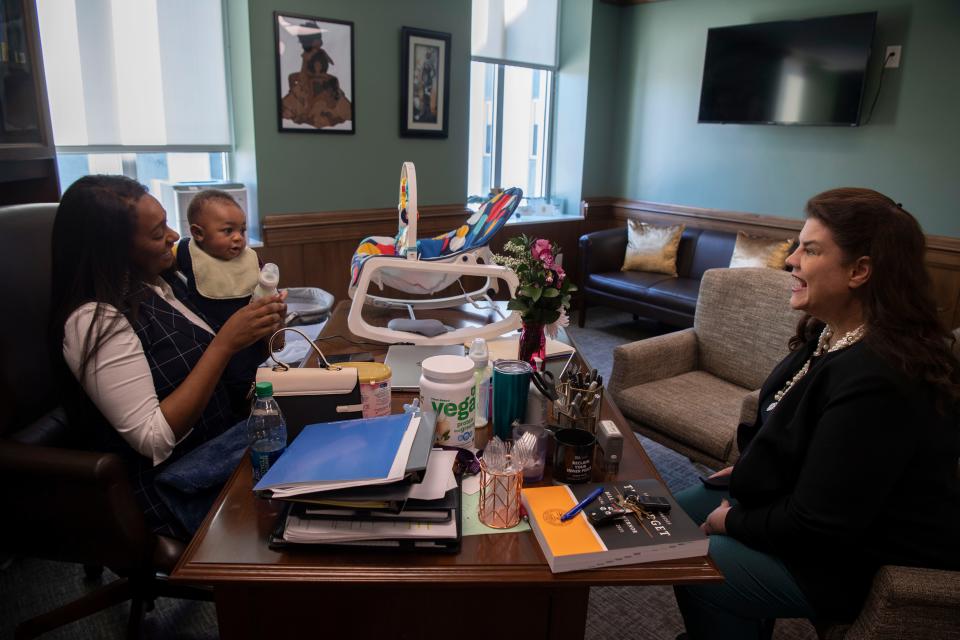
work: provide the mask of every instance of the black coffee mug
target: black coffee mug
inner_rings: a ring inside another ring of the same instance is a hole
[[[554,455],[553,474],[554,480],[565,483],[574,484],[589,482],[592,477],[592,469],[594,449],[596,442],[596,437],[587,430],[572,428],[566,428],[555,431],[555,438],[556,446]]]

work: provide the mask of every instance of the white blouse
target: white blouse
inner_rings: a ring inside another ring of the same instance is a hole
[[[151,459],[154,467],[167,459],[178,442],[189,435],[190,430],[178,441],[161,410],[149,365],[140,340],[126,318],[111,305],[104,305],[104,314],[97,328],[98,332],[105,330],[114,318],[119,318],[117,324],[88,365],[82,379],[79,374],[85,336],[93,322],[96,303],[91,302],[78,307],[68,318],[64,327],[63,355],[68,366],[96,407],[131,447],[141,454]],[[169,285],[161,279],[158,285],[149,285],[157,294],[194,324],[211,334],[215,333],[209,325],[177,299]]]

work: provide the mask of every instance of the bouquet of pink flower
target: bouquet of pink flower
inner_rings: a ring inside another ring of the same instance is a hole
[[[572,284],[557,260],[559,247],[547,239],[534,239],[521,235],[507,240],[503,249],[506,255],[494,255],[494,261],[513,270],[519,278],[520,286],[515,296],[508,304],[508,309],[519,311],[525,325],[541,325],[550,336],[555,337],[559,328],[569,325],[566,310],[570,304],[571,292],[576,291],[576,286]]]

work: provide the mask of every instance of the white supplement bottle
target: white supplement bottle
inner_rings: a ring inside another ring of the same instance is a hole
[[[420,380],[420,399],[423,410],[433,412],[436,416],[435,443],[471,449],[474,441],[476,401],[476,388],[474,374],[475,362],[467,356],[439,355],[424,359],[422,363],[422,374]]]

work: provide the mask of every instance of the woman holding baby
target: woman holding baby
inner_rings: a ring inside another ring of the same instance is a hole
[[[51,351],[54,355],[63,401],[72,425],[83,430],[91,449],[118,453],[128,464],[135,493],[153,532],[183,539],[191,533],[158,495],[154,480],[168,465],[227,431],[241,418],[231,411],[229,394],[220,379],[234,355],[279,329],[286,311],[283,294],[244,305],[223,323],[210,323],[191,301],[184,283],[175,275],[174,245],[179,235],[167,226],[165,209],[141,184],[121,176],[87,176],[74,183],[63,195],[54,223],[52,245]]]

